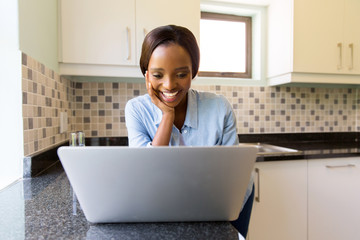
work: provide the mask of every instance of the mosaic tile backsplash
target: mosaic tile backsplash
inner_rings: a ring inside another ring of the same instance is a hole
[[[22,62],[24,141],[25,155],[30,155],[68,140],[68,132],[81,130],[85,132],[86,137],[127,136],[127,132],[125,124],[124,108],[127,101],[132,98],[146,93],[145,84],[133,83],[105,82],[78,82],[74,79],[70,80],[60,76],[52,70],[23,53]],[[359,121],[360,113],[358,106],[360,102],[357,88],[312,88],[300,87],[214,86],[202,86],[194,85],[193,88],[202,91],[207,91],[224,95],[232,105],[237,117],[237,130],[239,134],[262,133],[332,132],[360,131]],[[60,112],[68,112],[68,129],[67,133],[60,133]]]

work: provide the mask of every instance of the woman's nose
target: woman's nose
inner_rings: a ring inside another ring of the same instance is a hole
[[[169,89],[167,90],[171,90],[175,88],[176,86],[176,81],[170,77],[168,77],[164,79],[162,84],[164,88]]]

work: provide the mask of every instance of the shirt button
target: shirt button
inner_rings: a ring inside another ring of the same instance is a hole
[[[187,133],[187,130],[184,130],[183,133]]]

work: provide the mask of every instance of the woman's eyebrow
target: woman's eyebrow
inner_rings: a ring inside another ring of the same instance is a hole
[[[150,68],[150,70],[155,71],[163,71],[165,69],[161,68]]]
[[[183,66],[185,67],[181,67],[174,69],[177,71],[189,70],[191,69],[187,66]]]
[[[185,70],[189,71],[191,69],[187,66],[183,66],[185,67],[181,67],[175,68],[175,71],[185,71]],[[164,69],[162,68],[150,68],[151,71],[164,71]]]

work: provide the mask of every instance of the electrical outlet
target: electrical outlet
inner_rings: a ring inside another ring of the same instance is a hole
[[[60,112],[60,133],[63,133],[67,131],[68,125],[68,117],[67,112]]]

